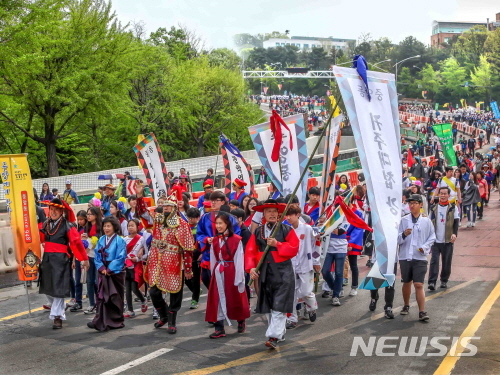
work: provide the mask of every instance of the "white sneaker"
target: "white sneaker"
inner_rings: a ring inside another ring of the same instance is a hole
[[[472,227],[475,227],[475,222],[473,222],[471,223]]]
[[[344,296],[344,290],[342,289],[339,294],[339,298],[345,297]]]
[[[357,288],[352,288],[349,294],[349,296],[356,296],[357,294]]]
[[[470,222],[467,223],[467,228],[470,228],[472,225],[472,223]]]
[[[335,306],[339,306],[341,305],[339,299],[340,298],[334,297],[332,300],[332,305]]]

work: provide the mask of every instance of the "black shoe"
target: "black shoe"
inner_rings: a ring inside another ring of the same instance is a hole
[[[369,310],[371,311],[375,311],[377,303],[377,300],[373,299],[372,299],[369,306]]]
[[[311,322],[315,322],[317,318],[317,316],[316,311],[313,311],[309,312],[309,319]]]
[[[266,346],[272,349],[276,349],[278,345],[278,339],[276,338],[269,338],[269,340],[265,343],[265,347]]]
[[[177,329],[175,325],[172,325],[170,323],[167,329],[167,332],[170,334],[175,334],[177,333]]]
[[[331,297],[331,292],[327,291],[323,291],[322,295],[320,296],[323,298],[327,298]]]
[[[385,309],[385,318],[390,319],[394,319],[394,315],[392,311],[392,309],[393,308],[389,307]]]
[[[296,328],[297,324],[296,322],[292,322],[290,321],[286,323],[286,329],[292,329]]]
[[[226,337],[225,330],[217,331],[217,330],[208,336],[210,337],[208,338],[215,339],[225,337]]]
[[[443,289],[447,288],[447,282],[441,282],[440,288],[445,288]]]
[[[246,322],[244,321],[239,323],[238,324],[238,333],[244,333],[246,330]]]
[[[428,285],[428,289],[432,291],[436,290],[435,289],[435,282],[429,282]]]
[[[422,321],[428,321],[429,319],[429,317],[426,312],[422,311],[420,311],[419,314],[419,320]]]
[[[156,322],[154,323],[154,327],[156,328],[160,328],[166,324],[167,322],[165,318],[161,319],[161,318]]]
[[[373,262],[369,259],[366,264],[366,268],[367,267],[371,268],[373,266]]]
[[[92,321],[87,323],[87,327],[92,329],[96,329],[96,326],[95,325]]]
[[[62,329],[62,319],[58,316],[59,317],[55,317],[53,321],[53,329]]]
[[[70,312],[78,312],[76,311],[82,310],[82,308],[81,304],[77,303],[76,303],[70,308]]]
[[[410,306],[409,305],[405,305],[401,311],[400,314],[403,315],[407,315],[409,314],[409,310]]]

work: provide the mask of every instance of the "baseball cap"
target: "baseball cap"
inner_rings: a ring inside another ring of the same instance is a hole
[[[71,185],[72,184],[71,180],[66,180],[65,184],[67,185]]]

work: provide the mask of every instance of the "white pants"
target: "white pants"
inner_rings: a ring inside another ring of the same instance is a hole
[[[314,271],[311,271],[307,273],[296,274],[295,284],[294,307],[294,312],[288,318],[289,321],[294,322],[298,321],[297,311],[295,310],[295,306],[300,302],[304,303],[307,312],[314,311],[317,309],[317,303],[315,295],[313,291],[314,285]]]
[[[49,318],[50,319],[52,320],[59,316],[62,320],[66,320],[65,311],[65,303],[64,298],[56,298],[46,295],[47,299],[51,305],[51,309],[50,313]]]
[[[266,337],[273,338],[282,339],[286,331],[286,313],[279,312],[271,310],[271,313],[266,314],[268,321],[268,328],[266,332]]]

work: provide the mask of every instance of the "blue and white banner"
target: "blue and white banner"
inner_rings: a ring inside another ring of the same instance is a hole
[[[282,136],[282,140],[279,152],[279,160],[273,161],[271,157],[275,140],[271,128],[270,122],[268,122],[249,127],[249,132],[258,155],[269,177],[273,183],[281,193],[283,197],[293,192],[308,161],[308,157],[303,115],[298,113],[298,115],[290,116],[283,119],[289,129],[287,129],[281,124]],[[302,207],[305,202],[305,196],[307,188],[307,177],[302,182],[297,192],[297,196]]]
[[[495,119],[500,119],[500,111],[498,105],[499,104],[495,101],[493,101],[490,103]]]
[[[353,131],[363,171],[366,179],[368,196],[370,204],[374,234],[377,264],[370,271],[359,287],[365,289],[376,289],[393,285],[395,279],[394,270],[398,245],[397,241],[399,226],[401,218],[401,195],[402,189],[400,143],[400,134],[397,93],[393,74],[352,69],[334,66],[333,69],[346,109]]]
[[[246,191],[249,195],[253,196],[255,192],[254,187],[254,178],[252,169],[239,150],[225,135],[221,134],[219,137],[222,156],[223,160],[225,177],[225,189],[224,193],[228,196],[231,192],[231,183],[237,178],[246,182],[247,186]]]

